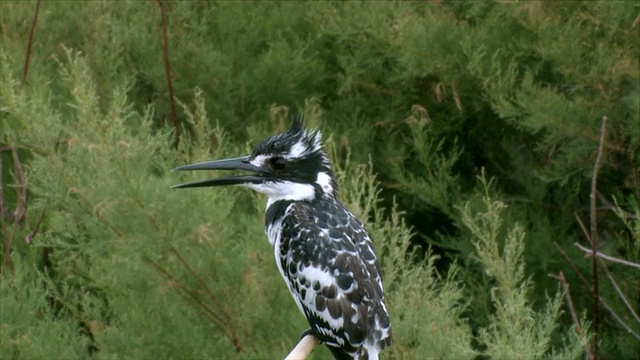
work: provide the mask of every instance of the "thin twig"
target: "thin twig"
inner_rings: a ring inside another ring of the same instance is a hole
[[[234,328],[230,325],[228,316],[224,310],[220,307],[217,308],[223,312],[222,316],[212,309],[194,292],[183,285],[174,275],[150,258],[146,258],[152,265],[158,271],[164,275],[170,280],[185,294],[200,306],[209,320],[217,324],[218,328],[224,332],[227,337],[232,343],[237,353],[241,353],[242,349],[240,340],[234,331]]]
[[[33,36],[38,17],[39,10],[40,4],[40,0],[36,0],[36,4],[32,21],[29,32],[26,51],[25,54],[25,59],[23,67],[22,78],[22,82],[24,82],[26,78],[29,66],[30,56]]]
[[[27,190],[26,181],[17,149],[15,147],[11,147],[11,151],[14,163],[14,177],[17,184],[16,188],[17,192],[16,208],[12,215],[7,214],[7,216],[11,216],[12,223],[11,232],[4,240],[4,253],[0,270],[0,274],[5,271],[3,270],[12,268],[11,252],[12,250],[12,243],[18,228],[20,224],[26,216],[26,210]]]
[[[20,160],[18,151],[16,147],[12,147],[12,155],[14,163],[14,172],[16,180],[18,184],[18,189],[16,209],[14,213],[14,224],[16,225],[21,223],[26,216],[27,194],[27,189],[26,180],[23,169],[22,164]]]
[[[627,298],[624,294],[619,287],[617,283],[609,271],[607,265],[600,259],[602,266],[605,271],[605,273],[616,291],[629,311],[639,324],[640,324],[640,318],[636,312],[634,310]]]
[[[178,145],[180,138],[180,132],[177,120],[177,116],[176,111],[174,95],[172,86],[172,82],[170,65],[168,51],[168,43],[166,19],[166,12],[163,0],[157,0],[160,8],[161,16],[163,48],[163,57],[165,70],[166,74],[168,91],[169,95],[169,102],[171,113],[171,119],[175,134],[175,144]]]
[[[626,331],[640,341],[640,335],[631,329],[617,314],[608,304],[602,297],[598,297],[599,301],[603,306],[611,315],[617,323],[623,327]],[[578,269],[571,259],[561,247],[560,247],[558,243],[554,241],[554,245],[561,255],[566,259],[570,266],[574,271],[583,284],[592,293],[593,289],[589,283],[583,275]]]
[[[636,332],[624,322],[610,306],[602,298],[598,298],[600,302],[606,310],[610,313],[616,322],[620,325],[630,334],[639,341],[640,341],[640,335]]]
[[[0,177],[0,218],[2,221],[0,222],[1,226],[1,233],[3,239],[7,239],[8,235],[7,232],[8,214],[4,197],[4,183]],[[0,175],[3,174],[3,165],[2,158],[0,155]]]
[[[554,241],[554,245],[558,251],[567,261],[571,267],[577,275],[585,287],[590,291],[592,291],[592,287],[583,275],[575,265],[574,263],[568,255],[560,246],[556,241]]]
[[[606,198],[602,193],[598,192],[598,196],[600,200],[603,204],[603,209],[609,210],[614,212],[617,213],[619,212],[621,216],[620,217],[624,220],[637,220],[637,218],[635,214],[625,210],[617,206],[617,204],[614,204],[607,200]]]
[[[574,216],[576,219],[582,230],[583,234],[587,240],[591,243],[591,240],[590,235],[585,226],[583,222],[577,213],[574,212]]]
[[[595,252],[596,256],[592,258],[598,258],[603,267],[608,278],[614,287],[619,296],[622,300],[627,308],[631,313],[634,317],[638,323],[640,323],[640,319],[629,302],[627,298],[624,294],[619,287],[617,283],[609,271],[607,266],[603,259],[622,264],[640,269],[640,264],[638,264],[606,255],[600,252]],[[590,236],[587,232],[585,227],[578,215],[574,213],[574,215],[579,223],[584,234],[587,239],[591,242]],[[584,247],[577,243],[573,243],[579,249],[584,252],[589,256],[593,256],[593,251]]]
[[[152,259],[150,258],[146,258],[154,268],[168,279],[179,289],[191,299],[199,304],[211,321],[217,322],[220,329],[226,332],[226,328],[224,319],[220,318],[222,317],[214,311],[198,296],[192,291],[187,288],[171,273],[165,269]]]
[[[582,329],[577,315],[575,309],[570,293],[569,289],[569,285],[566,280],[562,271],[559,275],[549,274],[549,276],[559,281],[563,287],[564,291],[565,298],[567,302],[569,309],[570,314],[575,327],[576,333],[580,336],[582,336]],[[587,340],[584,345],[586,357],[588,359],[593,359],[590,349],[589,343]]]
[[[598,245],[596,208],[597,182],[598,172],[601,166],[606,128],[607,117],[603,116],[597,153],[591,182],[590,203],[590,226],[591,242],[593,253],[597,253]],[[593,313],[594,339],[594,357],[597,358],[598,354],[598,338],[599,316],[599,296],[598,265],[597,257],[593,256],[592,261],[593,291]]]
[[[606,255],[601,252],[596,252],[597,257],[601,259],[607,260],[612,262],[620,264],[639,269],[640,271],[640,264],[621,259],[607,255]],[[582,251],[588,256],[593,256],[593,251],[583,246],[578,243],[573,243],[577,248]]]
[[[633,29],[638,24],[640,23],[640,16],[639,14],[633,22],[629,30]]]
[[[603,254],[599,252],[596,252],[596,256],[599,260],[603,267],[608,278],[614,287],[614,288],[630,312],[635,317],[636,321],[640,323],[640,319],[635,311],[624,294],[619,287],[617,283],[609,271],[607,266],[603,259],[633,267],[640,269],[640,264],[630,262]],[[586,232],[586,228],[577,214],[574,214],[583,231],[586,238],[591,241],[589,234]],[[593,251],[584,247],[577,243],[573,243],[576,247],[587,254],[587,256],[593,256]]]
[[[315,336],[308,334],[303,337],[289,354],[285,358],[285,360],[303,360],[307,358],[313,350],[316,345],[317,345],[319,341]]]
[[[36,224],[34,229],[25,237],[25,242],[30,245],[37,234],[44,216],[46,208],[43,208],[37,223]]]
[[[188,270],[198,281],[206,290],[209,295],[210,299],[214,302],[215,306],[222,312],[222,317],[225,327],[229,329],[231,339],[237,353],[240,353],[242,350],[242,346],[241,341],[236,332],[231,317],[225,309],[223,305],[219,302],[217,298],[213,292],[207,284],[202,278],[191,266],[181,254],[174,246],[171,246],[171,251],[177,256],[180,261]]]

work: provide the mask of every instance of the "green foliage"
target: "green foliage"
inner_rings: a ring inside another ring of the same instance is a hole
[[[168,187],[185,179],[167,170],[190,161],[244,154],[255,140],[288,126],[287,116],[300,109],[306,113],[309,125],[325,132],[345,202],[368,225],[381,258],[396,343],[383,354],[390,358],[549,357],[578,358],[589,327],[578,337],[566,303],[550,274],[565,273],[578,318],[591,319],[592,295],[555,247],[556,242],[586,278],[592,280],[590,260],[572,244],[588,245],[576,218],[589,225],[589,197],[602,117],[608,117],[602,165],[597,182],[599,252],[640,264],[638,153],[640,134],[639,5],[632,2],[535,2],[507,4],[488,1],[428,3],[165,2],[169,57],[181,138],[175,145],[164,64],[160,12],[157,2],[41,2],[26,79],[20,80],[35,3],[8,1],[0,3],[0,136],[2,184],[1,354],[17,358],[145,357],[283,357],[306,327],[277,273],[260,221],[265,199],[240,189],[171,191]],[[640,343],[623,328],[620,321],[640,333],[636,319],[606,275],[601,272],[600,291],[621,321],[603,310],[598,334],[603,358],[634,358],[640,350]],[[637,314],[640,291],[636,269],[611,263],[608,269]],[[492,181],[490,202],[484,185],[476,180],[482,169]],[[20,217],[21,197],[27,188],[26,217]],[[320,348],[314,357],[325,358],[329,352]]]
[[[338,181],[344,188],[344,201],[360,219],[369,219],[364,223],[370,231],[378,253],[382,255],[382,270],[386,287],[388,309],[391,313],[394,346],[385,352],[390,358],[420,358],[422,353],[434,358],[471,359],[476,353],[471,344],[473,338],[470,327],[461,316],[465,308],[464,296],[455,266],[443,277],[437,274],[435,267],[436,256],[428,253],[425,260],[417,264],[412,262],[411,232],[403,222],[395,206],[391,211],[391,215],[387,220],[379,203],[379,186],[370,166],[358,166],[352,170],[353,165],[348,160],[343,168],[337,169]]]
[[[78,324],[74,317],[63,313],[52,307],[49,301],[51,295],[43,286],[42,277],[31,262],[19,256],[14,256],[14,274],[11,279],[4,277],[0,283],[0,298],[2,302],[1,325],[2,341],[0,352],[3,358],[82,358],[87,352],[88,339],[78,335]]]
[[[462,220],[473,237],[472,243],[476,249],[474,256],[481,263],[487,277],[495,280],[495,286],[491,290],[491,301],[495,311],[491,316],[489,325],[479,331],[479,341],[487,348],[484,352],[489,358],[502,359],[531,358],[538,359],[547,356],[553,333],[556,327],[562,304],[562,294],[558,293],[547,303],[547,308],[536,313],[528,299],[532,284],[525,276],[525,269],[523,259],[525,232],[518,224],[506,230],[504,245],[501,250],[499,238],[502,231],[502,212],[507,206],[499,201],[493,201],[489,194],[490,185],[482,175],[480,179],[485,190],[481,200],[481,206],[485,209],[478,211],[471,206],[471,202],[466,203],[462,209]],[[583,350],[581,344],[587,343],[587,337],[583,332],[582,337],[574,336],[570,346],[565,347],[560,353],[555,353],[553,357],[564,358],[578,358]]]

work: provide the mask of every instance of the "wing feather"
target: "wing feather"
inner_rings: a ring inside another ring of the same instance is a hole
[[[384,305],[384,297],[379,267],[370,238],[361,223],[339,203],[332,204],[333,208],[318,211],[303,203],[293,203],[288,207],[281,224],[281,238],[275,249],[281,271],[298,306],[308,320],[311,327],[320,340],[331,347],[338,347],[353,357],[360,349],[373,347],[376,353],[390,343],[391,337],[389,318]]]

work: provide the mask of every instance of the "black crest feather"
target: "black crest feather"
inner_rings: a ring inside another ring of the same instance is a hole
[[[303,131],[304,125],[304,118],[302,114],[298,113],[294,115],[291,125],[290,132],[295,133]]]

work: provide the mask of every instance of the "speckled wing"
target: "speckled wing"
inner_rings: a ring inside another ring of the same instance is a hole
[[[298,306],[307,318],[312,330],[332,351],[337,358],[348,358],[379,351],[391,342],[390,322],[384,303],[384,297],[378,262],[374,253],[370,239],[362,224],[338,202],[330,202],[327,209],[312,208],[308,203],[291,203],[284,215],[278,252],[281,270]]]

